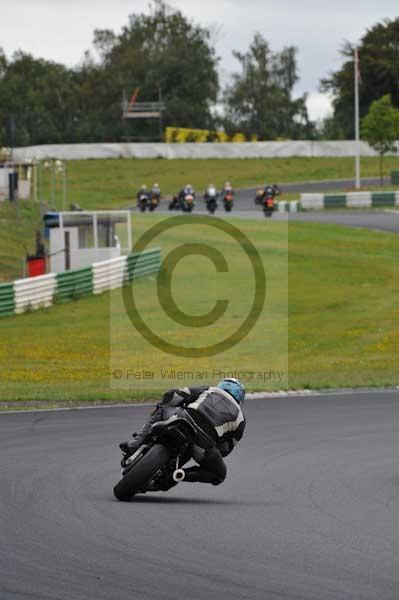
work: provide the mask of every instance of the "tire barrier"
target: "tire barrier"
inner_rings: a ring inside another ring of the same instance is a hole
[[[120,287],[130,281],[156,273],[160,270],[161,262],[161,248],[153,248],[140,253],[135,253],[96,263],[89,267],[57,274],[53,273],[45,275],[17,280],[12,283],[0,284],[0,317],[13,315],[50,306],[57,302],[64,302],[77,299],[86,295],[97,294]]]
[[[344,194],[301,194],[300,210],[318,210],[344,208],[385,208],[399,206],[399,191],[391,192],[355,192]]]
[[[278,207],[278,211],[281,212],[298,212],[300,209],[300,205],[299,201],[278,201],[277,205]]]

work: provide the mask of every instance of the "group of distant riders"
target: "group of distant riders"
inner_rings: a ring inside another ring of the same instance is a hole
[[[231,212],[234,205],[235,192],[231,183],[227,181],[219,193],[215,185],[211,184],[206,188],[203,198],[207,209],[210,214],[214,214],[218,207],[218,200],[221,199],[225,212]],[[145,184],[140,189],[137,194],[137,206],[142,213],[148,209],[151,213],[159,206],[161,198],[161,190],[159,184],[155,183],[150,190]],[[196,193],[192,185],[186,184],[178,193],[174,195],[168,206],[169,210],[179,210],[190,213],[192,212],[196,204]],[[276,207],[275,203],[275,199],[281,192],[277,185],[267,185],[257,190],[255,198],[255,204],[260,205],[266,217],[271,217]]]

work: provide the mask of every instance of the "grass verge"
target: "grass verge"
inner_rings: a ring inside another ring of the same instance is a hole
[[[267,309],[246,341],[219,359],[203,359],[200,366],[205,371],[218,364],[262,371],[288,367],[288,380],[281,386],[278,381],[255,381],[247,385],[250,390],[398,385],[399,381],[399,296],[398,292],[399,270],[399,235],[308,223],[289,223],[288,236],[283,224],[258,221],[235,221],[257,246],[267,269],[268,287]],[[120,292],[116,291],[29,314],[1,319],[0,368],[0,406],[23,406],[27,403],[50,405],[155,399],[169,383],[158,378],[144,388],[131,382],[128,390],[110,386],[111,368],[142,370],[155,365],[158,370],[162,367],[194,368],[196,360],[174,359],[157,353],[127,323]],[[191,314],[203,314],[213,306],[222,291],[216,277],[212,279],[206,259],[199,259],[194,263],[188,258],[180,262],[174,274],[173,294],[182,310]],[[173,327],[155,300],[155,280],[146,279],[135,284],[141,315],[161,334],[187,344],[196,342],[195,332]],[[228,296],[235,301],[224,323],[231,327],[243,315],[252,291],[243,284],[248,280],[246,263],[229,242],[221,239],[217,232],[210,230],[201,241],[222,249],[232,262],[238,285]],[[184,232],[167,234],[162,243],[164,253],[176,245],[196,239],[196,231],[184,228]],[[151,221],[137,216],[136,231],[144,231]],[[221,332],[215,329],[204,333],[209,339]],[[289,297],[283,280],[288,273]],[[154,216],[150,223],[158,222],[162,217]]]
[[[115,159],[68,161],[67,165],[68,181],[68,203],[75,202],[88,209],[118,208],[134,204],[137,191],[142,184],[152,185],[158,181],[164,194],[169,195],[174,193],[184,185],[190,182],[201,193],[211,181],[220,188],[228,179],[238,188],[252,187],[266,182],[283,184],[285,183],[329,179],[342,179],[354,177],[354,159],[346,157],[340,158],[307,158],[293,157],[288,158],[254,159],[219,159],[181,160],[147,159],[143,160],[129,159]],[[54,196],[55,202],[51,201],[51,184],[49,172],[44,170],[41,179],[39,193],[40,199],[61,208],[62,202],[61,180],[57,185]],[[369,157],[361,159],[362,177],[379,177],[379,165],[378,158]],[[384,166],[384,175],[389,175],[391,170],[399,168],[398,157],[387,157]]]

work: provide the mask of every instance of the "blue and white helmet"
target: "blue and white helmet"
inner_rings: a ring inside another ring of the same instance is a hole
[[[245,393],[245,387],[243,383],[239,380],[234,378],[225,378],[219,382],[217,387],[227,392],[240,404],[244,403]]]

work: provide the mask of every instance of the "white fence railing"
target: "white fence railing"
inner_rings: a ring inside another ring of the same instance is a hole
[[[21,313],[30,308],[36,309],[37,308],[50,306],[53,302],[57,283],[56,278],[56,274],[52,273],[50,274],[44,275],[32,278],[16,280],[14,283],[15,299],[15,313],[17,314]]]

